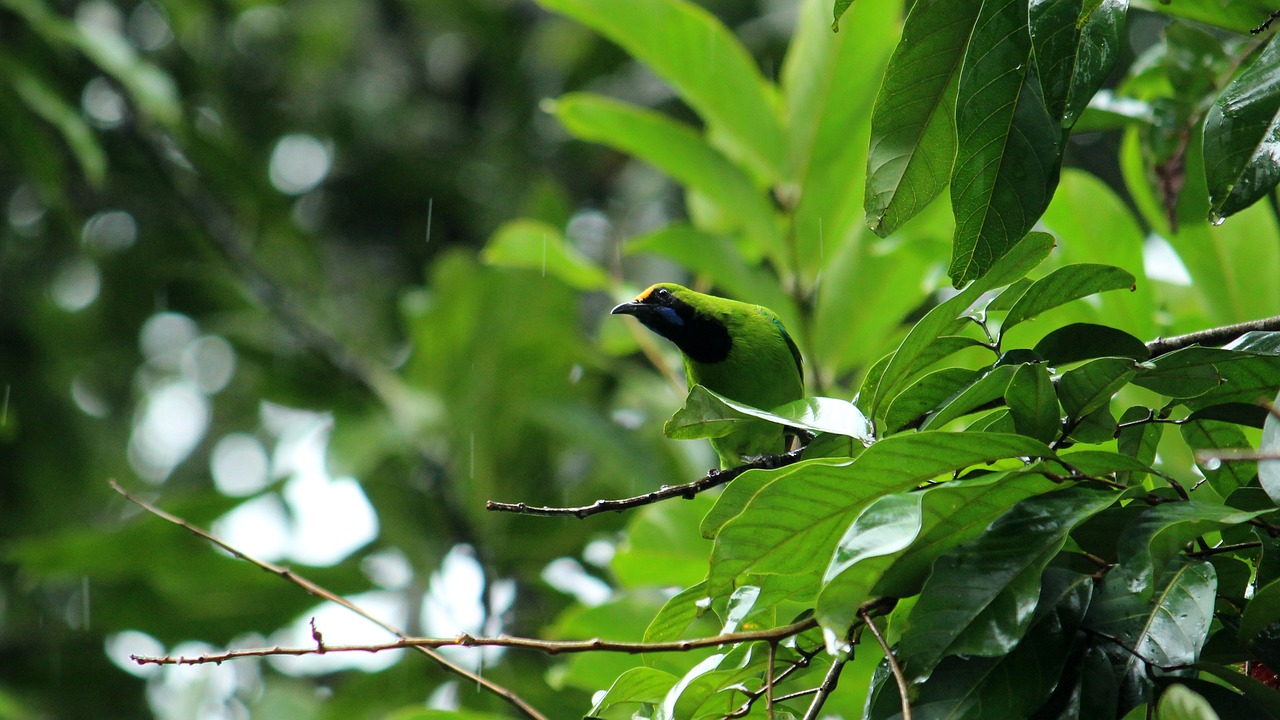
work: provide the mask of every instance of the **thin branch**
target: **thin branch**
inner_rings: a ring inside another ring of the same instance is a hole
[[[1224,345],[1251,331],[1273,331],[1280,330],[1280,315],[1214,328],[1166,338],[1159,338],[1145,344],[1152,359],[1165,354],[1194,345],[1213,346]]]
[[[402,649],[437,649],[443,647],[495,647],[532,649],[551,655],[592,652],[613,652],[631,654],[683,652],[704,648],[764,640],[772,642],[799,634],[817,626],[816,619],[810,618],[788,625],[764,630],[746,631],[688,640],[660,642],[624,642],[595,639],[576,641],[555,641],[513,636],[476,637],[465,633],[452,638],[404,637],[395,642],[359,645],[324,645],[313,647],[277,647],[233,650],[220,653],[188,657],[174,657],[130,656],[139,665],[191,665],[223,662],[251,657],[294,656],[359,652],[373,653]]]
[[[857,615],[861,618],[876,640],[884,653],[896,683],[900,699],[903,720],[911,720],[912,716],[908,694],[908,684],[899,664],[891,649],[865,608],[860,608]]]
[[[236,558],[250,563],[299,587],[310,595],[338,604],[404,640],[406,634],[336,594],[299,575],[288,568],[255,558],[246,554],[215,535],[136,496],[126,490],[112,479],[109,484],[113,490],[151,514],[178,526],[224,550]],[[472,682],[504,700],[532,720],[548,720],[545,715],[507,688],[453,663],[427,646],[414,647],[446,671]],[[324,645],[318,633],[314,633],[318,646],[309,649],[309,653],[329,652],[333,648]]]
[[[844,667],[853,655],[852,647],[849,651],[833,659],[832,664],[816,691],[815,695],[802,720],[817,720],[828,697],[835,690]],[[849,634],[845,640],[850,640],[852,633],[852,628]]]
[[[1263,544],[1259,541],[1248,541],[1239,543],[1227,545],[1222,545],[1201,550],[1186,553],[1189,557],[1204,558],[1215,555],[1229,553],[1237,551],[1258,548]]]
[[[548,507],[530,506],[525,503],[511,503],[492,501],[486,501],[486,510],[538,516],[571,516],[581,519],[604,512],[618,512],[672,498],[691,499],[701,492],[729,482],[749,470],[756,469],[775,469],[792,464],[800,460],[803,447],[783,454],[763,456],[738,467],[722,471],[712,470],[702,478],[691,482],[672,486],[664,486],[657,490],[643,495],[623,499],[599,500],[590,505],[575,507]]]
[[[772,682],[766,681],[766,685],[757,691],[742,691],[747,697],[746,701],[734,711],[725,716],[725,720],[732,720],[747,716],[756,702],[768,691],[776,687],[792,674],[809,666],[813,658],[824,650],[823,644],[818,644],[811,651],[796,649],[800,657],[794,661],[790,661],[788,666],[772,678]],[[816,687],[786,695],[773,697],[773,703],[777,703],[816,692]]]
[[[1251,29],[1250,33],[1254,35],[1260,34],[1266,31],[1280,16],[1280,10],[1272,12],[1264,22],[1258,26]]]

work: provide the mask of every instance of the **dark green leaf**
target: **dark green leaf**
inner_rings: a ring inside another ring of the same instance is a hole
[[[983,408],[996,401],[1002,401],[1007,387],[1017,370],[1016,366],[1006,365],[995,367],[968,386],[936,412],[930,415],[921,426],[922,429],[939,428],[956,419]]]
[[[1043,457],[1051,454],[1047,447],[1031,439],[1014,435],[925,432],[893,436],[875,443],[854,460],[840,464],[826,464],[816,460],[757,489],[745,488],[751,495],[741,512],[719,529],[712,555],[711,589],[719,594],[743,573],[812,574],[815,581],[826,566],[836,542],[860,510],[877,497],[913,487],[926,480],[977,464],[1004,458]],[[717,503],[736,504],[743,502],[735,480]]]
[[[1266,511],[1242,511],[1212,502],[1194,501],[1168,502],[1144,509],[1123,531],[1118,544],[1119,557],[1127,579],[1135,593],[1143,593],[1139,586],[1145,586],[1153,573],[1175,560],[1190,541],[1207,533],[1247,522]]]
[[[1077,419],[1108,405],[1113,395],[1133,378],[1139,367],[1132,359],[1107,357],[1093,360],[1062,374],[1058,382],[1058,395],[1064,411],[1069,419]]]
[[[1088,359],[1104,357],[1126,357],[1141,361],[1146,360],[1150,354],[1144,342],[1128,333],[1111,327],[1087,323],[1075,323],[1054,330],[1043,337],[1034,347],[1034,351],[1052,365],[1061,365]]]
[[[1057,396],[1047,367],[1041,364],[1028,364],[1018,368],[1006,389],[1004,397],[1018,433],[1030,436],[1047,443],[1055,439],[1061,430],[1062,420]]]
[[[1273,718],[1280,718],[1280,694],[1274,689],[1242,674],[1233,668],[1207,662],[1200,662],[1195,665],[1196,669],[1201,672],[1209,675],[1238,690],[1246,697],[1262,708]]]
[[[1097,264],[1076,264],[1059,268],[1033,283],[1009,311],[1001,327],[1001,335],[1022,321],[1035,317],[1045,311],[1083,297],[1106,291],[1133,287],[1135,279],[1128,271],[1113,266]]]
[[[964,388],[972,384],[977,378],[980,371],[964,368],[951,367],[941,369],[925,375],[904,390],[894,399],[885,415],[884,426],[884,433],[893,433],[922,419],[925,414],[936,409],[947,400],[955,396]]]
[[[1048,205],[1060,171],[1062,129],[1048,113],[1031,63],[1027,3],[1016,0],[994,0],[983,3],[961,70],[957,100],[957,126],[958,148],[951,184],[951,196],[956,225],[952,260],[948,273],[956,287],[983,275],[1029,231]]]
[[[1120,567],[1109,573],[1089,610],[1085,624],[1098,632],[1117,639],[1146,659],[1165,667],[1194,663],[1207,637],[1212,620],[1216,587],[1216,576],[1211,563],[1176,560],[1171,566],[1164,568],[1146,582],[1127,577]],[[1102,642],[1101,647],[1111,659],[1116,676],[1121,680],[1120,702],[1122,711],[1151,700],[1153,693],[1145,662],[1129,650],[1112,643]]]
[[[1095,0],[1058,2],[1042,0],[1030,5],[1031,31],[1035,61],[1050,114],[1070,128],[1111,72],[1124,41],[1124,23],[1128,5],[1128,0]]]
[[[1211,201],[1211,218],[1223,218],[1232,215],[1271,193],[1280,181],[1280,36],[1273,36],[1260,54],[1227,86],[1209,109],[1204,126],[1204,145],[1205,169]]]
[[[1265,408],[1260,405],[1240,402],[1229,402],[1219,404],[1203,406],[1187,416],[1186,420],[1190,421],[1203,420],[1213,420],[1262,429],[1269,414]]]
[[[918,0],[912,7],[904,25],[902,37],[889,62],[873,112],[870,151],[868,156],[865,204],[868,226],[884,238],[918,213],[947,185],[956,153],[955,126],[956,79],[982,3]]]
[[[903,383],[924,367],[922,360],[937,361],[929,350],[962,313],[986,291],[1014,282],[1019,279],[1045,259],[1056,243],[1051,235],[1036,232],[1029,234],[994,265],[991,272],[977,280],[953,297],[935,307],[914,325],[892,356],[875,386],[874,398],[871,404],[872,414],[878,417],[878,409],[883,400],[894,397]]]
[[[1236,425],[1214,420],[1195,420],[1181,424],[1179,428],[1184,439],[1192,450],[1248,449],[1252,447],[1241,429]],[[1257,463],[1252,461],[1223,461],[1214,459],[1196,461],[1209,483],[1223,499],[1235,490],[1248,484],[1257,472]]]
[[[910,677],[927,677],[944,656],[957,654],[992,656],[1006,654],[1025,633],[1039,597],[1042,570],[1063,546],[1070,531],[1082,521],[1116,502],[1117,494],[1074,487],[1021,501],[976,539],[958,547],[939,558],[910,615],[908,626],[901,638],[900,653]]]
[[[1071,424],[1067,437],[1076,442],[1090,444],[1099,444],[1107,442],[1115,438],[1118,430],[1118,425],[1108,406],[1104,405],[1088,413]]]
[[[1066,666],[1092,591],[1092,581],[1089,577],[1051,569],[1045,573],[1044,587],[1035,601],[1036,610],[1024,640],[1004,657],[951,657],[942,661],[928,680],[910,689],[913,717],[979,720],[986,718],[1026,718],[1053,690]],[[866,718],[899,718],[897,693],[881,691],[871,698]]]

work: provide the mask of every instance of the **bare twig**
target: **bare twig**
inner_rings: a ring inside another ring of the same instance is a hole
[[[1273,11],[1264,22],[1258,26],[1251,29],[1249,33],[1256,35],[1266,31],[1280,16],[1280,10]]]
[[[727,633],[711,637],[667,642],[625,642],[596,639],[576,641],[554,641],[512,636],[476,637],[465,633],[451,638],[403,637],[396,642],[358,645],[325,645],[318,647],[278,647],[232,650],[220,653],[188,657],[172,657],[130,656],[137,664],[176,665],[216,664],[232,660],[251,657],[292,656],[359,652],[372,653],[403,649],[435,649],[443,647],[498,647],[532,649],[551,655],[588,652],[613,652],[631,654],[643,654],[669,652],[685,652],[697,649],[764,640],[772,642],[796,635],[817,626],[817,620],[811,618],[788,625],[764,630]]]
[[[1271,331],[1280,330],[1280,315],[1267,318],[1218,327],[1166,338],[1159,338],[1145,344],[1152,358],[1194,345],[1220,346],[1228,343],[1251,331]]]
[[[178,526],[226,551],[236,558],[250,563],[299,587],[310,595],[338,604],[404,640],[408,638],[405,633],[376,617],[342,597],[297,574],[288,568],[252,557],[211,533],[159,508],[129,492],[113,480],[109,482],[112,489],[151,514]],[[453,663],[427,646],[412,646],[419,652],[429,658],[444,670],[467,680],[504,700],[532,720],[547,720],[546,716],[509,689]],[[330,652],[335,648],[323,645],[320,633],[314,633],[317,647],[308,648],[308,654]]]
[[[734,711],[725,716],[725,720],[731,720],[747,716],[756,702],[769,691],[781,684],[790,675],[802,669],[809,667],[813,658],[822,652],[824,648],[823,644],[818,644],[811,650],[802,650],[796,648],[800,658],[790,662],[788,666],[772,677],[771,682],[767,677],[766,685],[756,691],[743,691],[747,697],[746,701]],[[815,688],[814,688],[771,698],[775,704],[816,692]]]
[[[664,486],[657,490],[643,495],[622,499],[598,500],[590,505],[575,507],[546,507],[530,506],[525,503],[511,503],[492,501],[486,502],[486,509],[497,512],[505,512],[538,516],[571,516],[581,519],[604,512],[617,512],[677,497],[691,499],[699,493],[729,482],[749,470],[756,469],[774,469],[795,463],[801,459],[802,447],[783,454],[764,456],[740,466],[723,471],[713,470],[698,480],[674,486]]]
[[[1248,541],[1234,544],[1216,546],[1193,552],[1187,552],[1186,555],[1190,557],[1203,558],[1215,555],[1262,547],[1260,541]]]
[[[813,699],[802,720],[817,720],[828,697],[835,690],[844,667],[852,657],[852,647],[848,652],[842,653],[832,660],[832,664],[816,691]],[[852,635],[852,629],[849,635],[846,639]]]
[[[858,610],[858,615],[869,629],[884,653],[896,683],[900,699],[903,720],[911,720],[912,716],[908,694],[908,684],[899,664],[891,649],[865,608]]]

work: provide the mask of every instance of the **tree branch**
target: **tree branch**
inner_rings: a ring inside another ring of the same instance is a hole
[[[1228,343],[1251,331],[1273,331],[1280,330],[1280,315],[1267,318],[1218,327],[1166,338],[1159,338],[1145,344],[1152,358],[1194,345],[1220,346]]]
[[[477,637],[465,633],[452,638],[404,637],[395,642],[361,645],[324,645],[320,643],[313,647],[278,647],[235,650],[190,657],[172,657],[130,656],[139,665],[191,665],[223,662],[249,657],[294,656],[358,652],[373,653],[401,649],[435,649],[443,647],[499,647],[537,650],[549,655],[589,652],[613,652],[631,654],[642,654],[668,652],[685,652],[697,649],[754,641],[775,641],[802,633],[817,626],[817,619],[808,619],[771,629],[722,634],[712,637],[663,642],[624,642],[595,639],[576,641],[555,641],[513,636]]]
[[[151,514],[178,526],[226,551],[236,558],[248,562],[297,586],[315,597],[338,604],[404,640],[409,638],[405,633],[376,617],[342,597],[293,572],[288,568],[252,557],[211,533],[159,508],[127,491],[112,479],[109,484],[113,490]],[[414,646],[415,650],[426,656],[447,672],[458,676],[499,697],[514,707],[531,720],[549,720],[545,715],[507,688],[453,663],[427,646]],[[308,649],[310,653],[320,654],[333,651],[333,647],[325,646],[313,624],[313,636],[317,641],[316,647]]]
[[[658,490],[642,495],[623,499],[597,500],[594,504],[577,507],[546,507],[530,506],[523,502],[513,503],[486,501],[486,510],[547,517],[562,516],[571,516],[583,519],[589,516],[609,511],[618,512],[676,497],[691,499],[698,493],[729,482],[749,470],[756,469],[775,469],[792,464],[800,460],[803,447],[783,454],[763,456],[745,464],[728,470],[712,470],[702,478],[691,482],[672,486],[663,486]]]
[[[899,664],[891,649],[883,636],[872,620],[866,608],[859,608],[858,615],[871,632],[884,653],[897,686],[900,699],[901,711],[903,720],[912,720],[912,716],[908,694],[908,684]]]

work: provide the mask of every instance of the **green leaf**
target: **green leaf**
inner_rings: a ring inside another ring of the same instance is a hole
[[[617,678],[607,691],[595,701],[589,715],[598,715],[612,706],[628,703],[658,703],[679,679],[670,673],[655,668],[645,667],[638,667],[627,671]]]
[[[754,491],[743,510],[719,530],[712,554],[711,587],[718,594],[742,573],[813,574],[816,578],[828,560],[837,541],[859,511],[879,496],[911,488],[926,480],[974,465],[1006,458],[1044,457],[1052,454],[1046,446],[1026,437],[1000,434],[923,432],[889,437],[872,445],[854,460],[840,464],[808,464],[800,471],[783,475]],[[735,503],[736,480],[718,501]]]
[[[982,2],[953,3],[942,0],[917,0],[906,19],[901,38],[888,64],[872,115],[871,143],[867,163],[867,179],[864,205],[869,228],[885,238],[925,207],[948,183],[956,153],[955,118],[957,78]]]
[[[1192,450],[1253,449],[1240,427],[1233,424],[1212,420],[1193,420],[1179,425],[1182,436]],[[1209,484],[1224,499],[1233,491],[1248,484],[1257,472],[1257,463],[1253,461],[1227,461],[1213,460],[1201,461],[1197,459],[1197,463]]]
[[[765,197],[742,171],[719,151],[709,145],[699,133],[690,127],[659,113],[587,93],[573,93],[561,97],[549,105],[552,111],[569,132],[581,139],[614,147],[652,164],[685,185],[712,200],[729,217],[735,218],[751,242],[746,249],[750,257],[774,246],[778,234],[778,225],[772,209]]]
[[[709,593],[705,580],[683,590],[668,600],[654,617],[645,630],[643,638],[645,642],[664,642],[679,638],[691,624],[709,608]]]
[[[1019,366],[999,365],[981,376],[936,412],[929,416],[921,426],[922,429],[939,428],[956,419],[980,409],[996,401],[1002,401],[1008,387]]]
[[[1259,448],[1260,453],[1270,455],[1272,459],[1261,460],[1258,464],[1258,473],[1261,485],[1273,502],[1280,506],[1280,458],[1280,419],[1273,413],[1269,413],[1265,422]],[[1277,395],[1272,405],[1273,409],[1280,411],[1280,395]]]
[[[824,575],[824,585],[818,597],[817,614],[825,628],[847,627],[853,622],[857,608],[874,593],[892,596],[905,596],[917,594],[936,558],[951,548],[978,535],[992,522],[1020,500],[1054,489],[1056,484],[1037,473],[1022,470],[944,484],[918,492],[888,495],[873,501],[845,532]]]
[[[1061,2],[1038,0],[1030,4],[1031,34],[1036,67],[1051,116],[1061,121],[1064,127],[1072,126],[1096,91],[1100,88],[1113,68],[1125,38],[1124,29],[1128,0],[1096,0]]]
[[[1238,635],[1241,642],[1247,644],[1252,641],[1269,626],[1280,623],[1280,581],[1274,581],[1256,590],[1248,602],[1241,617]]]
[[[958,547],[939,558],[911,613],[900,643],[900,653],[910,677],[927,678],[943,657],[958,654],[993,656],[1006,654],[1026,632],[1039,596],[1042,570],[1063,546],[1070,531],[1082,521],[1115,503],[1117,494],[1075,487],[1023,500],[993,523],[980,537]]]
[[[950,367],[941,369],[925,375],[902,391],[891,403],[885,415],[883,430],[885,434],[896,432],[923,418],[928,413],[940,407],[944,402],[958,394],[964,388],[973,384],[979,377],[980,371],[964,368]]]
[[[910,691],[913,717],[979,720],[986,718],[1028,718],[1054,688],[1072,656],[1072,648],[1077,644],[1078,630],[1092,593],[1092,580],[1087,576],[1051,569],[1045,573],[1045,581],[1036,603],[1036,611],[1023,641],[1008,654],[1001,657],[951,657],[942,661],[927,681],[913,686]],[[882,689],[869,699],[866,717],[870,720],[900,717],[898,699],[891,682],[889,691]]]
[[[1018,433],[1032,437],[1047,443],[1055,439],[1062,428],[1062,420],[1056,392],[1047,367],[1041,364],[1027,364],[1017,368],[1016,372],[1005,391],[1004,398]]]
[[[976,281],[953,297],[935,307],[913,326],[887,364],[876,385],[871,407],[873,415],[878,415],[877,411],[882,400],[896,396],[900,386],[926,365],[921,361],[934,362],[937,358],[928,351],[961,314],[986,291],[1015,282],[1045,259],[1054,246],[1053,236],[1042,233],[1030,233],[994,266],[990,273]]]
[[[1126,332],[1106,326],[1087,323],[1074,323],[1054,330],[1047,334],[1034,346],[1033,350],[1051,365],[1060,365],[1102,357],[1127,357],[1139,361],[1145,361],[1150,355],[1144,342]]]
[[[1058,179],[1061,160],[1062,130],[1045,108],[1038,81],[1032,69],[1027,3],[1016,0],[992,0],[984,2],[961,71],[957,101],[958,150],[951,180],[951,197],[956,223],[952,260],[948,273],[956,287],[987,273],[1033,226],[1048,205]]]
[[[1273,191],[1280,180],[1280,36],[1273,36],[1262,51],[1222,92],[1208,111],[1203,129],[1205,169],[1211,204],[1210,219],[1226,218],[1265,197]]]
[[[1082,263],[1059,268],[1033,283],[1008,312],[1000,330],[1002,336],[1011,328],[1023,321],[1037,316],[1045,311],[1078,299],[1101,292],[1134,287],[1135,277],[1121,268],[1107,265]]]
[[[623,3],[606,0],[538,0],[544,7],[567,15],[605,35],[666,80],[699,115],[732,156],[748,158],[752,166],[774,183],[783,176],[784,136],[773,96],[753,59],[733,34],[708,11],[684,0],[639,0]]]
[[[1162,694],[1156,709],[1155,720],[1219,720],[1219,717],[1210,704],[1205,698],[1180,684],[1173,684]]]
[[[899,553],[909,547],[918,536],[923,526],[922,509],[925,493],[886,494],[870,502],[851,524],[837,544],[822,579],[823,586],[818,599],[817,615],[823,626],[838,633],[851,626],[856,617],[857,608],[867,600],[870,590]]]
[[[1144,658],[1165,667],[1185,665],[1195,661],[1206,639],[1212,621],[1216,587],[1216,576],[1212,563],[1178,560],[1160,571],[1150,583],[1130,584],[1118,567],[1110,573],[1089,609],[1085,624],[1098,632],[1119,639]],[[1101,648],[1110,657],[1116,677],[1120,679],[1122,709],[1152,700],[1152,688],[1145,663],[1132,652],[1113,643],[1102,643]]]
[[[1064,411],[1069,419],[1077,419],[1108,405],[1113,395],[1133,378],[1139,367],[1130,358],[1115,358],[1107,357],[1093,360],[1062,374],[1058,382],[1058,395]]]
[[[633,516],[627,526],[626,536],[611,560],[610,567],[622,587],[644,588],[656,585],[684,587],[693,585],[706,576],[707,564],[708,542],[692,531],[714,502],[711,498],[698,497],[689,501],[678,503],[660,503],[647,506]]]
[[[543,275],[550,274],[578,290],[603,290],[610,286],[609,275],[567,242],[559,230],[545,223],[532,220],[517,220],[506,223],[496,231],[483,252],[483,259],[489,264],[542,270]]]
[[[1265,710],[1273,718],[1280,718],[1280,696],[1274,689],[1240,673],[1236,669],[1214,663],[1204,662],[1195,663],[1195,669],[1205,674],[1211,675],[1223,683],[1238,690],[1247,698]]]
[[[1266,510],[1244,511],[1214,503],[1194,501],[1169,502],[1144,509],[1124,529],[1119,540],[1118,551],[1125,578],[1132,592],[1142,594],[1153,573],[1177,559],[1189,542],[1206,533],[1244,523],[1263,514]]]
[[[742,423],[760,420],[789,427],[849,436],[870,443],[871,435],[867,421],[860,411],[850,402],[833,398],[815,397],[805,398],[765,411],[728,399],[700,385],[696,385],[690,391],[684,406],[673,415],[664,426],[664,435],[674,439],[692,439],[721,437],[732,431]]]

